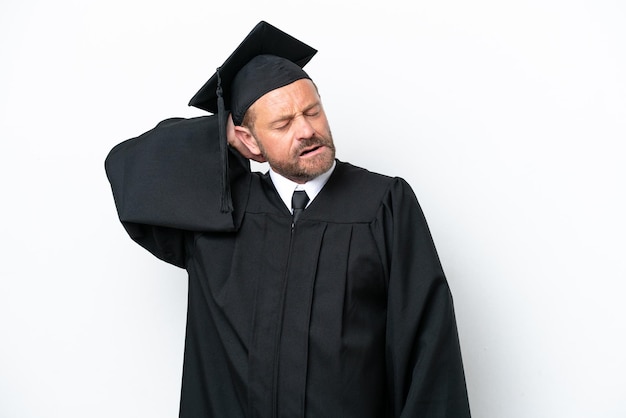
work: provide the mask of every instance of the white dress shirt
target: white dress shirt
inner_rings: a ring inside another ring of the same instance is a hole
[[[293,193],[297,190],[304,190],[307,194],[309,198],[308,207],[325,185],[336,166],[336,161],[333,161],[333,165],[328,171],[309,181],[303,184],[299,184],[292,181],[275,172],[271,167],[269,171],[270,177],[279,195],[287,208],[292,212],[291,203]]]

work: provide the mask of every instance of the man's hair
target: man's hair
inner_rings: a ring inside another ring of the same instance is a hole
[[[256,112],[253,111],[252,106],[251,107],[247,109],[244,115],[241,125],[242,126],[247,128],[254,133],[254,125],[256,121]]]

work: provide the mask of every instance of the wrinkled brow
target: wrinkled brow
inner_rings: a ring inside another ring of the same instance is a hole
[[[317,100],[316,101],[305,107],[302,111],[293,113],[286,113],[278,116],[271,121],[270,124],[274,124],[282,122],[293,119],[297,114],[302,113],[306,113],[311,110],[317,107],[321,108],[321,101]]]

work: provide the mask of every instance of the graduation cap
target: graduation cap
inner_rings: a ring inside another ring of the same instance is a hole
[[[311,47],[264,21],[260,21],[216,72],[190,100],[189,105],[217,114],[219,119],[219,137],[222,154],[223,187],[222,206],[223,212],[232,210],[227,174],[228,168],[226,129],[227,108],[231,110],[235,124],[240,125],[247,110],[258,98],[271,91],[303,78],[310,78],[302,69],[318,51]]]
[[[219,97],[223,96],[225,108],[232,111],[234,120],[240,121],[250,105],[267,92],[286,85],[301,78],[310,78],[302,69],[316,53],[315,49],[264,21],[261,20],[215,73],[193,97],[188,104],[215,114],[220,111],[218,103]]]

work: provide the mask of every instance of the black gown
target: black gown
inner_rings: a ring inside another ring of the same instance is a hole
[[[120,219],[131,237],[159,258],[189,271],[189,295],[180,417],[355,417],[437,417],[464,418],[470,415],[451,295],[425,220],[411,187],[402,179],[383,176],[339,161],[329,181],[292,228],[292,216],[278,195],[268,175],[249,172],[249,163],[233,150],[229,151],[229,173],[234,212],[220,212],[220,166],[216,116],[167,120],[140,137],[118,144],[107,157],[106,165]]]

